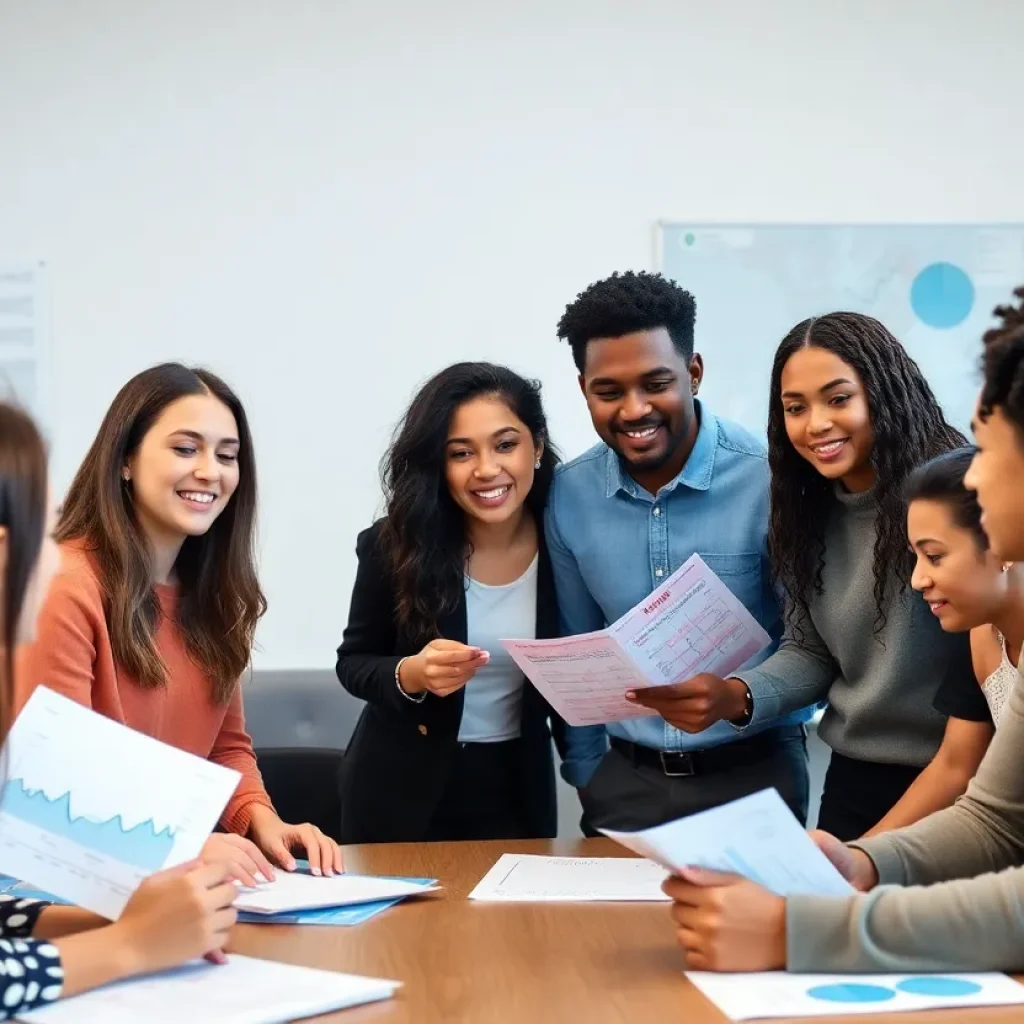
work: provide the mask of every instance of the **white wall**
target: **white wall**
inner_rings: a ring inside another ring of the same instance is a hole
[[[263,0],[0,0],[0,256],[46,258],[52,267],[55,371],[54,470],[59,487],[67,483],[115,389],[141,367],[172,356],[201,362],[225,374],[248,403],[257,437],[263,508],[263,578],[272,606],[262,629],[258,667],[329,667],[342,629],[354,565],[353,542],[378,505],[376,465],[391,426],[418,380],[450,360],[479,356],[505,361],[543,379],[556,438],[573,455],[592,440],[568,353],[554,339],[554,323],[575,292],[611,270],[652,266],[654,220],[667,216],[709,220],[1024,220],[1024,139],[1018,129],[1024,85],[1024,5],[1017,0],[858,0],[821,4],[806,0],[521,0],[500,6],[459,0]],[[727,363],[706,352],[710,372],[727,372]]]

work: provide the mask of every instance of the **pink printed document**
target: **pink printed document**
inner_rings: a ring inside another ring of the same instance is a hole
[[[633,705],[625,699],[626,690],[671,684],[707,671],[723,677],[736,670],[771,642],[768,634],[699,555],[692,556],[658,589],[605,630],[554,640],[502,640],[503,645],[527,677],[569,725],[582,726],[651,715],[647,709]]]

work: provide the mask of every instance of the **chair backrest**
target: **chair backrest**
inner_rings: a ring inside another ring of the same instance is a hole
[[[339,772],[344,754],[344,749],[291,747],[277,748],[256,748],[255,752],[266,789],[280,817],[288,823],[310,822],[337,841],[340,834]]]

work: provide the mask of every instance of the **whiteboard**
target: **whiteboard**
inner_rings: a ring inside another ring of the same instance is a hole
[[[807,317],[840,310],[866,313],[882,321],[918,362],[952,423],[967,432],[980,380],[981,335],[992,323],[992,308],[1011,299],[1013,289],[1024,282],[1024,225],[813,225],[717,224],[664,221],[657,228],[658,265],[662,272],[694,294],[697,308],[696,347],[705,360],[706,374],[701,393],[716,412],[762,434],[766,426],[771,365],[776,346],[793,326]]]

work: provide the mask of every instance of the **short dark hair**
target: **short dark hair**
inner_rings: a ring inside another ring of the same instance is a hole
[[[904,496],[907,503],[917,500],[927,500],[939,502],[947,506],[955,523],[960,527],[971,532],[981,551],[988,549],[988,539],[981,525],[982,512],[975,493],[965,486],[964,481],[978,448],[971,446],[955,449],[937,456],[915,469],[908,478],[904,490]]]
[[[544,446],[532,488],[524,501],[541,529],[549,490],[560,458],[549,436],[539,382],[524,378],[507,367],[486,362],[463,362],[449,366],[432,377],[418,391],[394,433],[392,441],[380,465],[387,512],[379,539],[391,571],[396,592],[396,616],[405,633],[422,645],[438,637],[439,619],[454,610],[465,593],[465,567],[468,541],[465,516],[449,493],[444,470],[450,421],[460,406],[479,397],[497,397],[529,428],[533,443]]]
[[[687,361],[692,357],[694,348],[695,301],[691,293],[657,273],[627,271],[619,273],[590,285],[567,307],[557,326],[558,337],[569,342],[578,371],[583,372],[588,341],[600,338],[614,338],[638,331],[666,328],[677,352]]]
[[[1013,291],[1017,303],[998,306],[993,314],[1003,322],[998,326],[990,329],[983,336],[984,348],[982,363],[984,380],[979,402],[979,416],[985,420],[997,406],[1001,408],[1008,419],[1014,424],[1020,437],[1024,440],[1024,285]]]

